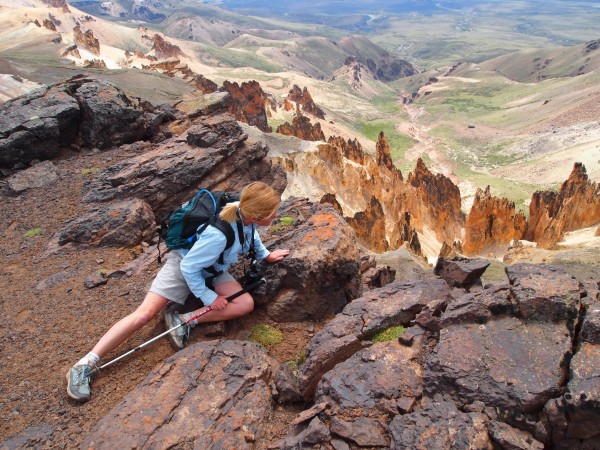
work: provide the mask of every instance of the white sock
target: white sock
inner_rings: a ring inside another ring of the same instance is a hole
[[[93,352],[89,352],[87,355],[80,359],[76,365],[88,365],[92,366],[97,365],[101,358]]]
[[[188,313],[180,314],[180,317],[184,322],[188,320],[195,315],[193,312]],[[190,325],[192,327],[196,326],[198,324],[198,320],[196,319],[188,323],[188,325]]]

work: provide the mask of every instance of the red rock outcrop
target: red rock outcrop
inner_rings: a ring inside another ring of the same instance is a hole
[[[228,92],[231,97],[231,102],[229,106],[229,112],[238,120],[258,128],[264,132],[272,132],[271,128],[268,124],[265,104],[269,101],[267,95],[262,89],[260,85],[257,81],[253,80],[254,81],[244,82],[240,85],[236,82],[225,81],[219,90]]]
[[[301,139],[309,141],[325,141],[325,136],[318,122],[312,125],[309,118],[298,113],[294,118],[291,125],[287,122],[277,127],[276,132],[288,136],[295,136]]]
[[[206,94],[216,92],[218,88],[217,84],[200,74],[196,75],[190,80],[190,84],[198,91],[203,94]]]
[[[147,65],[142,65],[143,70],[153,70],[163,72],[170,72],[176,69],[180,65],[180,60],[176,58],[169,58],[167,59],[153,62]]]
[[[592,183],[588,178],[585,168],[582,163],[575,163],[569,178],[562,185],[558,193],[551,191],[539,191],[534,193],[530,204],[529,215],[525,237],[528,240],[537,242],[541,247],[548,249],[553,248],[563,237],[565,232],[592,226],[600,222],[600,184]]]
[[[515,212],[515,204],[507,199],[492,196],[488,185],[485,191],[477,189],[474,202],[465,224],[465,237],[463,249],[465,255],[476,255],[497,245],[507,246],[512,239],[522,239],[525,231],[526,223],[523,211]]]
[[[302,90],[295,84],[289,92],[289,94],[286,100],[295,102],[296,104],[301,106],[301,110],[314,116],[321,119],[325,119],[325,115],[321,108],[316,105],[306,87]]]
[[[43,24],[43,25],[45,28],[56,32],[57,30],[55,25],[52,21],[48,19],[44,19]]]
[[[152,49],[159,58],[171,58],[180,56],[184,55],[184,54],[179,47],[163,39],[159,34],[155,34],[152,38],[153,44]]]
[[[77,45],[74,45],[70,46],[63,52],[62,57],[66,57],[70,55],[78,59],[82,58],[81,57]]]
[[[83,67],[88,68],[107,68],[107,66],[104,60],[100,59],[93,59],[91,60],[85,60],[83,64]]]
[[[286,111],[293,111],[295,108],[293,104],[286,98],[285,98],[283,102],[283,109]]]
[[[342,137],[336,136],[330,136],[327,142],[341,151],[344,157],[357,163],[362,164],[364,163],[365,154],[359,141],[355,139],[354,140],[348,139],[346,142]]]
[[[378,164],[373,156],[364,153],[362,164],[347,158],[342,148],[342,140],[337,138],[326,144],[322,144],[314,151],[303,151],[297,154],[286,154],[282,162],[288,173],[288,180],[291,191],[305,192],[309,191],[328,192],[327,200],[338,205],[344,216],[356,231],[358,239],[365,245],[377,251],[394,250],[407,243],[416,254],[436,255],[444,241],[452,243],[460,238],[465,219],[460,209],[460,193],[458,187],[442,175],[433,175],[420,160],[414,174],[410,175],[408,182],[404,182],[401,171],[391,164]],[[379,144],[381,155],[390,150],[385,138],[381,136]],[[438,240],[436,245],[428,243]]]
[[[99,40],[95,38],[91,29],[87,30],[84,34],[81,30],[81,28],[78,24],[73,30],[75,38],[75,43],[85,48],[92,53],[96,55],[100,55],[100,45]]]
[[[389,145],[385,138],[382,130],[379,134],[378,140],[376,144],[376,156],[377,164],[384,166],[391,170],[394,168],[394,165],[391,157]]]
[[[441,174],[433,174],[425,165],[423,160],[419,157],[414,172],[410,172],[406,183],[414,189],[412,194],[406,196],[406,210],[411,213],[413,226],[419,231],[427,229],[433,231],[439,241],[453,242],[461,236],[461,232],[464,225],[464,216],[461,210],[460,190],[450,179]]]
[[[347,223],[355,230],[358,240],[371,250],[378,253],[381,253],[389,250],[389,245],[387,240],[380,238],[385,235],[385,217],[383,209],[380,202],[373,196],[368,206],[365,210],[358,213],[351,218],[346,218]]]

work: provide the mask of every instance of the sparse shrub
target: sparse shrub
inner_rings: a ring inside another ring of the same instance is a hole
[[[83,175],[88,175],[97,173],[101,170],[100,169],[95,167],[90,167],[92,168],[87,168],[82,170],[81,173]]]
[[[268,347],[282,342],[283,338],[283,333],[279,330],[270,325],[266,324],[257,324],[252,327],[252,333],[248,340],[262,345]]]
[[[399,336],[403,334],[406,329],[400,325],[398,326],[393,326],[376,334],[371,340],[374,342],[385,342],[397,340]]]
[[[291,360],[286,362],[285,364],[287,364],[291,369],[293,374],[297,377],[301,367],[305,363],[307,358],[306,354],[304,350],[303,350],[299,352],[298,352],[295,360]]]

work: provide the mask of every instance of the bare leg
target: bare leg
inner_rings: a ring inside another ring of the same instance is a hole
[[[254,307],[254,302],[252,297],[249,293],[245,293],[240,296],[230,301],[224,309],[220,310],[214,310],[206,314],[201,316],[197,319],[199,323],[222,321],[234,319],[245,315],[253,311]],[[215,292],[224,297],[226,297],[240,291],[242,287],[239,283],[235,281],[225,283],[215,286]],[[192,313],[196,314],[206,309],[205,306],[195,311]]]
[[[102,337],[94,347],[92,352],[102,358],[108,353],[116,348],[128,338],[136,331],[146,324],[160,312],[167,304],[169,300],[159,295],[149,291],[142,304],[132,313],[115,323]]]

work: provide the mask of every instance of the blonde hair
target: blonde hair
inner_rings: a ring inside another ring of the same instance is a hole
[[[239,202],[227,204],[222,210],[220,214],[221,219],[228,222],[234,222],[237,218],[237,211],[239,207],[241,215],[245,218],[253,217],[257,220],[263,220],[273,215],[278,208],[281,200],[279,194],[272,188],[263,182],[257,181],[246,186],[241,193]]]

